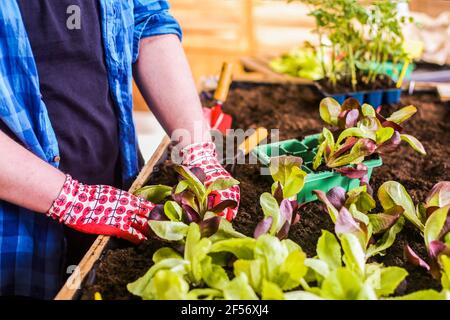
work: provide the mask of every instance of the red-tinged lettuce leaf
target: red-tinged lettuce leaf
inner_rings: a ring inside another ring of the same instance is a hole
[[[339,148],[339,149],[334,152],[333,157],[336,158],[340,156],[345,153],[353,147],[358,140],[358,138],[356,137],[347,137],[345,141]]]
[[[393,152],[397,149],[401,142],[401,137],[399,132],[398,131],[394,131],[394,133],[391,138],[377,147],[376,152],[380,154],[388,154]]]
[[[412,264],[416,266],[422,267],[428,271],[430,271],[430,265],[426,262],[417,254],[413,251],[409,245],[405,245],[404,249],[404,253],[407,260]]]
[[[360,113],[358,109],[353,109],[349,110],[342,110],[338,117],[338,125],[340,129],[355,127],[358,122],[359,116],[360,118]]]
[[[339,237],[344,234],[350,233],[356,236],[360,242],[362,247],[365,248],[368,240],[367,238],[368,234],[367,228],[365,224],[355,219],[349,211],[344,206],[340,210],[336,220],[335,227],[335,232]]]
[[[294,225],[298,223],[300,221],[301,217],[299,213],[295,213],[297,214],[294,214],[292,222],[292,225]]]
[[[368,171],[368,167],[364,164],[360,163],[355,167],[347,167],[337,168],[334,170],[342,175],[347,177],[351,179],[360,179],[366,175],[367,175]]]
[[[283,199],[283,191],[281,183],[278,181],[274,183],[275,186],[272,193],[273,193],[274,198],[276,199],[279,204],[280,204]]]
[[[293,221],[295,218],[296,212],[298,209],[298,204],[295,200],[291,200],[285,199],[281,202],[280,207],[280,223],[281,227],[278,231],[276,235],[280,240],[287,238],[291,226]]]
[[[355,127],[358,121],[360,115],[359,110],[355,109],[353,109],[348,112],[345,118],[345,128]]]
[[[447,222],[448,224],[449,213],[450,209],[450,205],[446,206],[447,207],[440,208],[434,211],[427,220],[425,225],[424,232],[424,237],[427,247],[430,247],[431,243],[436,240],[441,240],[442,236],[444,236],[448,231],[444,229],[448,228]]]
[[[288,221],[290,224],[292,220],[293,211],[294,213],[294,208],[291,200],[285,199],[281,202],[280,207],[280,216],[283,222],[284,221]]]
[[[285,222],[276,235],[278,239],[283,240],[287,238],[288,236],[291,225],[291,224],[289,221],[285,221]]]
[[[448,215],[445,223],[442,229],[440,234],[439,235],[439,239],[441,239],[445,237],[450,231],[450,215]]]
[[[335,168],[345,166],[347,165],[360,163],[364,161],[364,158],[374,153],[377,147],[375,142],[370,139],[365,138],[363,139],[359,139],[352,148],[349,153],[336,158],[333,156],[327,163],[328,168]]]
[[[394,129],[396,131],[401,132],[403,131],[403,127],[396,123],[392,121],[390,121],[383,117],[380,113],[376,113],[376,116],[382,125],[382,127],[390,127]]]
[[[185,190],[179,193],[172,193],[172,199],[177,203],[184,209],[186,205],[186,207],[190,208],[190,210],[194,211],[199,215],[198,209],[199,207],[197,199],[193,192],[189,190]]]
[[[213,207],[209,210],[207,211],[210,211],[214,213],[218,213],[222,212],[226,209],[229,208],[233,209],[237,207],[237,201],[227,199],[229,200],[224,200],[220,202]]]
[[[212,191],[214,192],[210,192],[207,197],[207,205],[208,211],[210,211],[217,205],[221,202],[221,198],[218,192],[216,191]]]
[[[346,198],[346,193],[345,189],[339,186],[336,186],[329,190],[326,194],[326,196],[328,200],[333,206],[335,209],[339,210],[344,206]]]
[[[343,102],[341,107],[343,111],[344,110],[351,110],[355,109],[359,110],[360,108],[360,104],[358,100],[354,98],[350,97],[351,98],[348,98]]]
[[[254,238],[257,238],[262,235],[268,233],[271,227],[273,222],[273,218],[270,216],[268,216],[258,223],[256,228],[255,229],[254,234]]]
[[[367,174],[360,178],[360,186],[366,186],[366,191],[369,195],[373,197],[373,188],[370,186],[369,182],[369,178],[368,174]]]
[[[376,110],[376,114],[380,114],[382,110],[382,106],[381,105],[377,107]]]
[[[443,242],[438,240],[435,240],[430,242],[428,249],[429,254],[432,259],[437,260],[437,259],[439,256],[439,255],[443,254],[447,256],[450,256],[450,247],[449,247],[444,243]]]
[[[199,223],[200,230],[202,237],[209,237],[216,233],[218,229],[222,218],[218,216],[217,216],[204,220]]]
[[[164,210],[164,205],[160,204],[157,204],[152,210],[150,213],[149,218],[149,220],[163,221],[167,221],[170,219],[165,215]]]
[[[385,212],[376,214],[368,214],[369,220],[373,228],[373,233],[376,234],[382,233],[390,228],[397,222],[404,210],[401,206],[396,205]]]
[[[185,223],[189,224],[192,222],[194,222],[199,223],[202,219],[198,212],[196,211],[190,206],[186,204],[183,204],[182,207],[184,211],[184,219]]]
[[[450,204],[450,181],[441,181],[434,185],[432,189],[427,197],[425,201],[426,207],[443,207],[449,204]]]
[[[197,177],[197,178],[200,182],[205,183],[206,178],[206,174],[205,174],[204,170],[199,167],[194,167],[189,170]]]
[[[313,192],[324,205],[325,205],[326,209],[326,210],[330,216],[334,224],[336,221],[337,217],[339,213],[339,211],[329,200],[327,196],[323,191],[319,190],[313,190]]]
[[[345,120],[347,115],[349,111],[350,110],[343,110],[339,113],[338,117],[337,126],[342,129],[346,128],[345,127]]]

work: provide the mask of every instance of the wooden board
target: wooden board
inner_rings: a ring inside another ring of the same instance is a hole
[[[82,286],[86,281],[91,270],[95,264],[101,257],[111,243],[111,237],[99,235],[91,247],[85,255],[78,266],[80,268],[74,271],[63,286],[55,298],[55,300],[73,300],[78,298],[81,291]],[[141,171],[129,190],[131,193],[143,186],[148,180],[155,166],[164,153],[170,143],[169,137],[165,136],[150,159]]]
[[[298,78],[291,76],[275,72],[271,69],[269,65],[270,57],[268,56],[260,56],[258,57],[244,57],[240,59],[241,62],[244,68],[249,71],[262,73],[264,75],[275,82],[286,82],[300,84],[313,84],[313,81],[308,79]]]

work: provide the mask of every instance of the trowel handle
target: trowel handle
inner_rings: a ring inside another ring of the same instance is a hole
[[[246,155],[252,151],[260,142],[267,138],[268,134],[268,130],[266,128],[260,127],[256,129],[254,133],[244,140],[238,147],[238,151],[242,152],[245,156]]]
[[[220,104],[224,103],[227,97],[232,81],[232,74],[233,66],[231,63],[225,62],[224,61],[221,71],[218,83],[214,95],[214,100],[218,102]]]

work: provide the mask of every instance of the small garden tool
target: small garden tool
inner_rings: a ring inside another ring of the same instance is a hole
[[[227,130],[231,128],[232,122],[232,117],[222,111],[222,107],[228,95],[229,90],[232,79],[232,64],[225,62],[222,67],[221,73],[219,79],[214,95],[215,105],[211,108],[204,108],[205,117],[209,118],[209,121],[211,129],[220,131],[221,133],[225,135],[227,134]]]
[[[234,174],[236,165],[238,160],[239,159],[246,156],[248,154],[260,143],[267,138],[268,134],[268,130],[262,127],[258,127],[253,134],[248,137],[238,146],[236,154],[229,162],[227,158],[226,164],[228,164],[226,168],[231,174]]]

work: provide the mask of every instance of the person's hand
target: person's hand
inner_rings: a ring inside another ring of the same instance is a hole
[[[107,235],[125,239],[137,244],[145,240],[149,230],[148,220],[151,211],[155,206],[154,204],[144,200],[127,192],[110,186],[100,185],[84,185],[68,176],[59,195],[46,215],[55,219],[73,229],[86,233]]]
[[[199,143],[188,145],[181,150],[182,164],[186,166],[190,169],[197,167],[203,170],[206,175],[205,185],[208,186],[217,179],[221,178],[224,179],[232,177],[221,165],[218,160],[214,143],[210,142],[206,142],[204,143]],[[240,198],[240,187],[237,185],[226,190],[218,191],[214,194],[216,196],[211,205],[213,206],[218,203],[225,200],[232,200],[237,202],[237,206],[233,209],[229,208],[219,215],[224,215],[230,221],[237,215]]]

